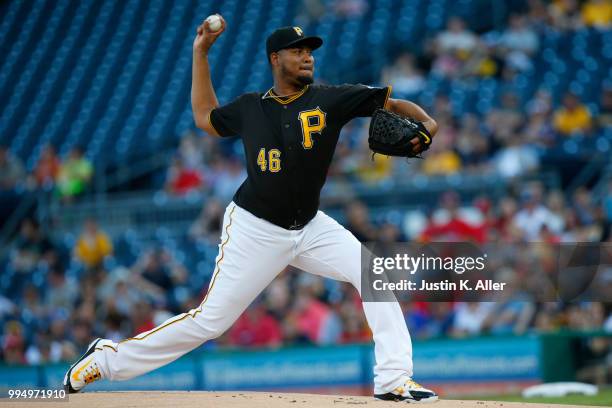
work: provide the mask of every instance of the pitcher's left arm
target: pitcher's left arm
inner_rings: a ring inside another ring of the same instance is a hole
[[[408,117],[423,123],[424,126],[433,138],[438,130],[438,124],[434,119],[425,112],[425,110],[415,103],[405,100],[400,99],[388,98],[385,105],[385,109],[404,117]]]

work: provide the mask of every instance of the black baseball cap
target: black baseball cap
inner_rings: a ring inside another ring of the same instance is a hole
[[[323,44],[323,40],[317,36],[305,36],[302,29],[299,27],[281,27],[273,32],[266,40],[266,49],[268,57],[272,52],[277,52],[283,49],[304,45],[314,50],[318,48]]]

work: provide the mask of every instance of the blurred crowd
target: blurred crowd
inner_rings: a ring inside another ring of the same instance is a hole
[[[609,2],[605,0],[554,0],[550,1],[536,0],[528,0],[523,2],[527,4],[529,10],[527,15],[532,22],[539,24],[546,24],[561,29],[577,29],[585,26],[607,28],[612,20],[612,9]],[[333,0],[325,5],[323,0],[302,0],[297,19],[303,25],[307,25],[311,22],[320,20],[325,14],[331,11],[338,17],[349,18],[361,16],[368,11],[370,4],[365,0]],[[467,43],[466,39],[462,38],[456,42]]]
[[[131,264],[118,258],[113,262],[115,242],[95,220],[87,220],[70,248],[53,241],[34,220],[25,219],[12,248],[10,263],[12,287],[0,297],[0,321],[3,325],[2,357],[6,363],[30,363],[71,360],[95,335],[119,340],[153,328],[170,317],[199,306],[207,288],[192,286],[188,278],[191,271],[167,248],[153,244]],[[600,242],[611,245],[610,224],[612,217],[612,183],[605,200],[606,209],[594,202],[588,190],[580,189],[570,198],[557,191],[546,191],[540,183],[525,184],[519,193],[496,200],[483,195],[470,202],[461,202],[457,193],[450,191],[441,196],[439,205],[428,211],[415,210],[406,212],[401,222],[392,222],[384,217],[372,217],[367,206],[356,200],[346,204],[343,217],[345,226],[361,241],[397,242],[409,240],[419,242],[459,241],[510,244],[537,242],[549,245],[578,242]],[[363,314],[359,295],[352,286],[307,274],[288,267],[245,312],[225,335],[209,343],[206,347],[272,347],[295,344],[333,344],[371,341],[371,335]],[[571,303],[497,299],[489,302],[406,302],[402,304],[407,324],[413,337],[419,339],[448,336],[519,334],[562,330],[612,331],[612,304],[597,302]],[[221,232],[223,206],[219,200],[211,198],[186,234],[195,242],[216,245]],[[528,256],[524,249],[510,257],[516,261],[503,267],[506,280],[510,273],[517,282],[546,268],[546,257]],[[599,270],[606,283],[612,285],[612,268]],[[68,264],[77,262],[81,267],[79,275],[68,273]]]
[[[574,139],[580,145],[591,145],[594,138],[612,125],[612,81],[603,81],[598,94],[587,100],[569,89],[559,98],[544,82],[528,99],[516,89],[513,81],[518,74],[534,71],[534,59],[542,52],[542,36],[551,30],[562,32],[590,29],[608,33],[612,22],[612,5],[607,0],[558,0],[550,2],[526,0],[523,13],[511,14],[503,28],[477,34],[460,16],[449,16],[445,28],[425,40],[423,48],[416,51],[401,51],[381,73],[380,85],[393,85],[393,96],[415,100],[423,105],[441,125],[436,141],[424,156],[427,160],[416,162],[410,171],[432,176],[471,173],[498,175],[505,178],[513,178],[541,171],[543,156],[562,145],[564,141]],[[190,134],[183,138],[166,176],[165,191],[180,196],[192,192],[212,192],[223,200],[230,197],[245,176],[239,143],[223,141],[220,148],[217,140]],[[50,144],[42,152],[37,162],[28,174],[19,158],[11,154],[5,146],[0,146],[0,191],[41,188],[51,190],[67,201],[91,190],[93,164],[77,146],[64,157],[59,157]],[[406,170],[405,162],[378,156],[373,160],[367,144],[367,119],[350,122],[343,131],[330,172],[330,176],[369,183],[401,180]],[[499,97],[495,97],[490,107],[476,110],[458,106],[448,92],[439,92],[430,99],[422,99],[431,78],[451,81],[451,85],[489,78],[500,80]],[[345,18],[359,17],[369,9],[368,1],[340,0],[331,3],[333,12]],[[316,21],[330,9],[318,0],[303,1],[298,18],[308,22]]]
[[[524,14],[510,14],[505,28],[482,33],[473,32],[459,16],[449,17],[446,28],[427,40],[422,53],[401,52],[390,65],[383,69],[379,84],[393,86],[393,97],[410,99],[421,103],[440,124],[440,130],[430,150],[424,154],[425,160],[413,164],[409,171],[432,176],[478,173],[494,175],[509,179],[536,173],[543,168],[544,157],[559,150],[566,140],[575,140],[578,145],[589,146],[596,152],[594,139],[609,131],[612,121],[612,81],[603,82],[596,95],[587,100],[569,89],[559,97],[544,83],[527,99],[514,86],[516,75],[534,71],[534,59],[541,51],[540,44],[543,33],[550,30],[568,31],[586,28],[608,32],[612,22],[612,4],[604,0],[575,1],[563,0],[548,3],[538,0],[528,1]],[[216,191],[229,181],[228,195],[245,175],[235,157],[240,155],[239,142],[223,142],[227,145],[221,155],[217,147],[188,134],[183,140],[167,176],[166,190],[175,195],[183,195],[191,191]],[[379,156],[373,159],[367,143],[368,119],[351,121],[343,130],[330,171],[331,177],[368,183],[402,180],[407,169],[404,162]],[[482,109],[458,107],[447,92],[439,92],[430,100],[421,98],[431,78],[458,84],[495,77],[502,84],[490,107]],[[336,13],[347,16],[367,12],[368,2],[350,0],[334,2]],[[307,21],[316,20],[325,7],[316,1],[305,1],[303,18]]]
[[[367,204],[354,199],[344,204],[343,223],[361,241],[401,242],[468,241],[479,243],[509,243],[540,242],[552,245],[567,242],[611,242],[612,183],[598,196],[591,188],[579,187],[570,192],[548,188],[540,182],[522,183],[520,177],[540,170],[542,155],[570,139],[587,140],[612,125],[612,84],[603,85],[594,110],[576,94],[568,91],[558,104],[546,88],[539,89],[527,102],[509,88],[488,113],[459,113],[446,93],[436,95],[428,109],[442,127],[424,161],[415,162],[410,171],[432,176],[472,173],[498,175],[510,181],[512,188],[501,198],[486,193],[466,202],[453,190],[442,195],[435,207],[406,211],[400,220],[376,215]],[[199,306],[207,288],[191,286],[189,277],[192,272],[170,249],[153,244],[133,262],[116,257],[116,242],[104,229],[104,221],[87,220],[71,246],[53,239],[47,230],[29,218],[23,221],[17,238],[12,242],[5,277],[11,280],[5,293],[0,293],[1,361],[10,364],[33,364],[73,360],[96,335],[117,341],[153,328],[170,317]],[[424,91],[428,75],[451,79],[492,77],[510,81],[514,76],[532,69],[533,56],[539,52],[541,29],[575,30],[585,26],[608,31],[612,20],[612,5],[607,0],[560,0],[549,2],[530,0],[527,13],[511,15],[504,31],[481,34],[473,33],[460,17],[449,18],[447,28],[428,41],[423,54],[402,53],[382,72],[381,83],[393,85],[393,96],[411,98]],[[327,280],[287,268],[222,337],[208,343],[204,347],[275,347],[294,344],[333,344],[372,341],[358,294],[349,284]],[[406,322],[414,339],[561,331],[562,329],[612,332],[612,304],[597,302],[566,304],[560,302],[502,301],[472,303],[426,302],[402,302]],[[190,134],[184,135],[165,177],[163,189],[172,197],[204,193],[215,198],[206,201],[200,215],[185,234],[194,242],[210,246],[218,244],[224,207],[246,176],[237,142]],[[76,148],[62,158],[49,145],[31,172],[5,147],[0,146],[0,191],[42,188],[68,202],[89,191],[95,166]],[[371,154],[367,146],[367,120],[356,120],[345,126],[330,171],[331,179],[376,183],[406,177],[405,162]],[[368,1],[335,1],[335,12],[348,18],[367,11]],[[316,20],[320,7],[319,1],[304,1],[303,20]],[[508,272],[520,276],[521,268],[541,268],[537,257],[530,266],[518,263]],[[79,274],[70,273],[69,264],[80,264]],[[605,355],[611,347],[609,342],[597,351]],[[604,271],[612,283],[612,268]]]
[[[410,173],[438,176],[462,174],[489,174],[511,180],[521,176],[537,174],[541,167],[542,157],[551,149],[559,147],[566,138],[575,137],[581,141],[592,132],[610,128],[612,124],[612,87],[602,90],[601,113],[592,117],[587,107],[572,93],[566,94],[560,106],[554,110],[550,93],[542,89],[525,107],[520,106],[518,97],[512,93],[507,93],[502,96],[499,106],[494,108],[483,119],[474,114],[456,115],[447,96],[439,95],[430,111],[441,126],[430,149],[423,154],[425,160],[410,162]],[[230,198],[246,176],[238,142],[200,136],[191,132],[182,137],[179,148],[167,172],[164,189],[171,195],[182,196],[191,193],[210,193],[224,201]],[[343,129],[329,173],[333,180],[374,184],[403,180],[407,170],[407,162],[380,155],[373,156],[367,142],[369,120],[357,119],[346,125]]]
[[[63,201],[70,202],[76,197],[87,193],[90,189],[94,169],[92,161],[85,157],[81,148],[77,146],[72,148],[63,158],[59,156],[52,145],[47,145],[43,150],[38,161],[29,173],[20,158],[12,154],[7,146],[0,145],[0,192],[32,190],[39,189],[52,192]]]
[[[393,85],[393,96],[421,101],[441,125],[439,133],[418,170],[428,175],[448,175],[470,172],[495,174],[505,178],[511,178],[535,172],[541,168],[541,157],[571,138],[585,144],[612,125],[612,82],[605,82],[594,100],[584,100],[569,89],[558,101],[545,83],[528,99],[516,89],[514,80],[518,74],[532,72],[534,56],[540,52],[540,38],[545,30],[574,30],[584,27],[590,27],[607,32],[612,21],[612,5],[607,1],[587,1],[581,5],[576,1],[553,1],[547,7],[543,1],[528,1],[529,7],[525,14],[511,14],[506,29],[478,34],[469,29],[464,20],[457,16],[449,18],[446,29],[429,39],[422,54],[406,52],[399,54],[394,62],[383,70],[380,83]],[[379,159],[372,163],[366,141],[368,121],[354,124],[340,144],[335,164],[337,173],[355,177],[367,181],[382,181],[399,176],[404,168],[397,169],[398,162]],[[438,93],[431,104],[420,98],[431,78],[463,85],[493,77],[501,83],[498,100],[489,108],[472,110],[456,107],[447,93]]]

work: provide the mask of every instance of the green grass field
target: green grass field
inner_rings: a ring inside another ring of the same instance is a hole
[[[581,405],[604,406],[612,407],[612,388],[608,389],[604,389],[599,391],[598,395],[592,397],[580,395],[572,395],[564,397],[558,397],[554,398],[550,397],[526,398],[519,396],[507,396],[509,395],[490,397],[480,397],[466,398],[468,399],[472,399],[496,401],[521,402],[530,403],[545,403],[558,404]]]

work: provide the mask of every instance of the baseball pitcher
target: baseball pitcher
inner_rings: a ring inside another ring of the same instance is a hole
[[[360,243],[349,231],[318,209],[320,196],[342,127],[353,118],[373,116],[369,140],[372,151],[390,155],[412,157],[429,147],[438,125],[425,111],[412,102],[390,98],[391,87],[378,88],[361,85],[326,86],[313,84],[315,62],[313,51],[322,46],[324,40],[315,36],[306,36],[299,27],[286,27],[275,30],[267,39],[266,52],[274,80],[273,86],[265,92],[243,94],[227,105],[220,106],[211,81],[208,51],[225,29],[225,21],[218,15],[222,23],[215,32],[208,19],[199,27],[193,44],[192,103],[195,124],[209,134],[219,137],[240,136],[246,153],[247,178],[235,194],[225,213],[219,251],[208,291],[199,307],[170,319],[154,329],[116,343],[106,339],[97,339],[91,343],[87,351],[66,373],[64,383],[68,392],[79,392],[88,384],[99,379],[126,380],[163,366],[225,332],[250,304],[287,265],[324,277],[349,282],[361,293]],[[395,302],[364,302],[363,308],[375,342],[374,395],[377,399],[416,402],[437,401],[437,394],[413,381],[412,344],[399,304]]]

